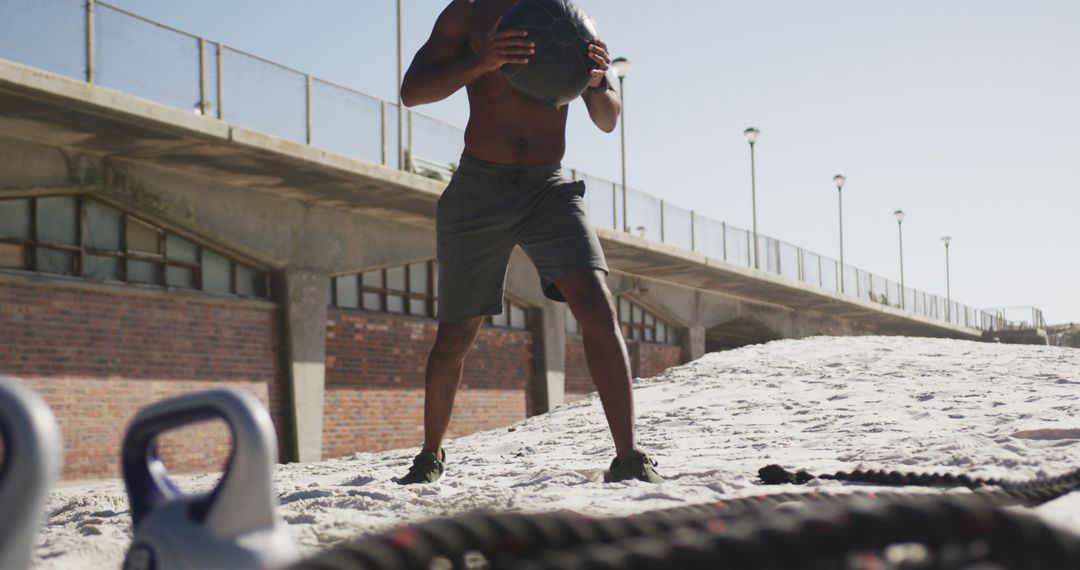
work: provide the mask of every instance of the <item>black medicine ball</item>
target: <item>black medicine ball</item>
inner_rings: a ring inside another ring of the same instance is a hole
[[[508,64],[502,67],[502,71],[512,86],[531,100],[547,105],[562,106],[579,97],[591,82],[591,71],[598,67],[589,57],[588,44],[598,36],[594,22],[580,9],[568,0],[518,0],[503,17],[498,31],[523,30],[528,32],[528,39],[536,44],[536,53],[530,56],[528,65]]]

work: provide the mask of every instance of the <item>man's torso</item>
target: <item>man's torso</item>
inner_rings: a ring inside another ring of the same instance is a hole
[[[507,81],[499,69],[482,76],[467,86],[470,108],[470,117],[465,135],[465,152],[470,156],[495,163],[532,165],[560,163],[565,151],[565,131],[568,107],[557,108],[538,104],[528,99],[514,89]],[[468,40],[462,51],[462,57],[473,55],[496,23],[514,3],[514,0],[477,0],[473,2],[457,0],[462,3],[463,16],[467,18]]]

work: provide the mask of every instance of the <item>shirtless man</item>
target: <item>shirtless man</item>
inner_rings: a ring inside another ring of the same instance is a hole
[[[444,473],[446,457],[441,447],[462,375],[463,362],[486,316],[502,313],[505,272],[513,246],[520,245],[538,268],[546,297],[567,302],[582,331],[588,369],[597,388],[617,452],[605,481],[633,479],[660,483],[653,460],[635,447],[634,411],[628,357],[605,276],[608,270],[596,235],[587,222],[583,206],[584,183],[565,180],[559,164],[565,152],[565,131],[568,107],[555,108],[534,103],[511,87],[499,70],[504,64],[525,63],[536,48],[524,31],[495,32],[502,17],[516,0],[452,0],[435,24],[431,37],[416,55],[401,85],[402,102],[409,107],[442,100],[466,86],[471,109],[461,163],[439,202],[436,225],[439,274],[438,335],[426,365],[424,445],[401,484],[434,482]],[[583,100],[594,123],[606,133],[615,130],[622,102],[605,77],[610,60],[605,43],[596,39],[589,47],[591,59],[598,65]]]

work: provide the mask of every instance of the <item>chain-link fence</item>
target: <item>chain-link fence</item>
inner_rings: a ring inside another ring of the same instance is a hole
[[[405,169],[431,178],[448,180],[457,166],[463,144],[463,130],[407,109],[399,148],[397,105],[321,79],[224,45],[203,39],[96,0],[0,0],[0,57],[137,96],[361,160]],[[586,182],[585,206],[595,226],[629,233],[826,290],[897,308],[926,318],[980,330],[1045,327],[1040,311],[1033,308],[982,311],[927,293],[903,287],[895,282],[782,241],[741,229],[669,203],[647,193],[571,170],[572,177]]]

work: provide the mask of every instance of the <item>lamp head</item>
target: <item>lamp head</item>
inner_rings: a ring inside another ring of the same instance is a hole
[[[902,223],[906,217],[906,213],[902,210],[898,210],[894,212],[894,216],[895,216],[898,222]]]
[[[619,79],[625,79],[630,73],[632,66],[631,62],[627,59],[623,57],[618,57],[611,61],[610,67],[614,69],[616,74]]]
[[[757,142],[760,133],[759,129],[753,127],[745,129],[744,134],[749,144],[753,145]]]
[[[832,178],[838,189],[842,189],[846,183],[846,176],[838,174]]]
[[[941,238],[941,241],[946,245],[944,246],[949,247],[950,244],[952,240],[953,239],[949,236],[945,236]]]

